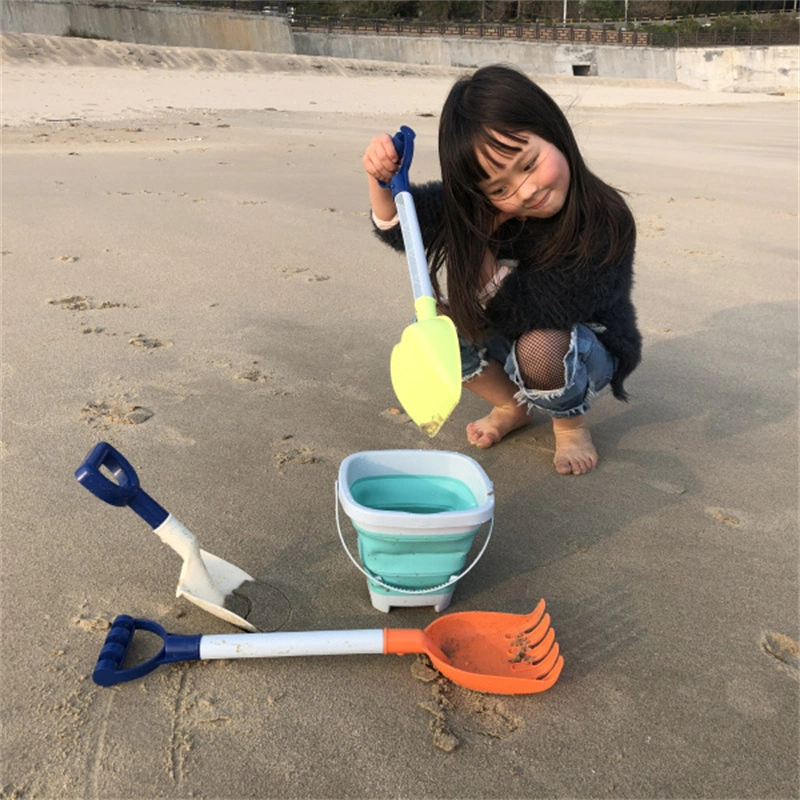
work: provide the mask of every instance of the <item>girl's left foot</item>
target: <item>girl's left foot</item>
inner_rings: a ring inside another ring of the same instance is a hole
[[[512,431],[529,424],[530,420],[525,406],[518,406],[515,401],[503,406],[495,406],[487,416],[468,424],[466,428],[467,437],[469,442],[481,449],[486,449],[502,440],[506,435]]]
[[[598,455],[593,443],[585,418],[581,416],[564,418],[553,418],[553,427],[556,446],[555,455],[553,461],[557,472],[564,475],[571,474],[580,475],[593,469],[598,464]]]

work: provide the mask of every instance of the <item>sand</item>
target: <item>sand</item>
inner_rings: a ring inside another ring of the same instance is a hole
[[[436,114],[458,70],[9,35],[3,37],[2,572],[2,746],[0,794],[3,798],[261,798],[796,797],[798,793],[797,96],[721,95],[653,82],[540,78],[567,110],[590,166],[628,194],[639,228],[635,298],[645,342],[643,363],[630,379],[631,403],[599,397],[591,418],[601,466],[579,479],[554,474],[550,425],[541,419],[487,452],[468,447],[463,427],[484,408],[468,395],[436,438],[430,441],[397,409],[389,378],[389,353],[412,314],[405,262],[372,238],[360,157],[370,136],[408,123],[418,132],[414,179],[436,178]],[[334,485],[340,463],[350,453],[383,448],[438,448],[472,455],[496,485],[496,530],[482,562],[457,586],[451,610],[529,611],[545,597],[566,666],[554,688],[525,698],[481,695],[451,684],[414,656],[345,656],[178,664],[108,690],[89,678],[111,620],[120,613],[151,619],[178,633],[231,633],[231,626],[174,596],[181,562],[134,513],[93,499],[72,477],[88,450],[108,440],[136,467],[143,489],[194,532],[202,546],[280,590],[292,607],[286,630],[424,627],[435,617],[430,607],[377,612],[336,537]]]

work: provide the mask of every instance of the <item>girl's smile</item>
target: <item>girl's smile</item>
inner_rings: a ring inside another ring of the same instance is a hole
[[[560,211],[566,200],[570,183],[570,169],[565,157],[556,146],[532,133],[524,132],[513,139],[493,131],[494,137],[510,149],[504,153],[495,149],[478,150],[477,159],[488,177],[477,186],[498,210],[510,216],[538,218],[542,219],[551,217]]]

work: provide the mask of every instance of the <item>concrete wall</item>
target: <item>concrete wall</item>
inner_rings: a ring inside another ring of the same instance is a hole
[[[746,92],[771,92],[788,89],[798,91],[800,79],[800,50],[795,46],[760,47],[697,49],[678,50],[675,79],[693,87],[715,91]]]
[[[572,76],[576,71],[605,77],[675,79],[674,51],[606,45],[601,47],[582,44],[564,44],[468,39],[450,37],[332,34],[321,32],[293,31],[297,54],[380,60],[454,67],[477,67],[493,63],[512,63],[531,73]]]
[[[74,35],[86,35],[119,41],[158,45],[184,46],[278,53],[295,53],[291,30],[285,18],[206,11],[177,7],[157,6],[144,2],[113,2],[97,0],[2,0],[2,31],[64,36],[69,31]]]
[[[797,90],[800,79],[800,50],[793,46],[758,47],[684,48],[678,49],[604,45],[600,46],[466,39],[435,37],[356,35],[295,31],[293,35],[297,54],[393,61],[444,66],[474,67],[501,62],[513,63],[530,73],[558,75],[586,74],[614,78],[640,78],[678,81],[694,88],[718,91],[743,92],[767,92],[789,89]]]
[[[678,49],[604,45],[600,46],[469,39],[453,37],[374,35],[292,31],[286,19],[262,15],[190,9],[149,3],[144,0],[2,0],[2,29],[11,32],[62,35],[71,33],[145,44],[183,46],[362,59],[443,66],[474,67],[497,62],[514,63],[529,73],[557,75],[587,74],[601,77],[677,81],[697,89],[738,92],[769,92],[788,89],[797,91],[800,80],[800,49],[792,46]]]

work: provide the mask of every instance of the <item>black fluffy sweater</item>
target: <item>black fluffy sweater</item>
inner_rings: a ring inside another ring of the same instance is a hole
[[[578,323],[591,325],[600,340],[618,362],[611,383],[612,390],[616,398],[627,399],[623,384],[641,359],[641,339],[631,298],[633,279],[633,249],[622,262],[600,265],[605,248],[598,247],[598,265],[577,270],[567,263],[546,270],[538,269],[536,263],[537,225],[511,220],[498,230],[497,239],[503,241],[496,258],[517,260],[518,265],[502,283],[497,293],[487,304],[485,312],[493,331],[514,341],[528,330],[547,328],[568,330]],[[437,233],[443,213],[442,184],[438,181],[411,187],[424,244],[428,247]],[[400,226],[387,230],[374,229],[381,240],[400,252],[404,248]]]

